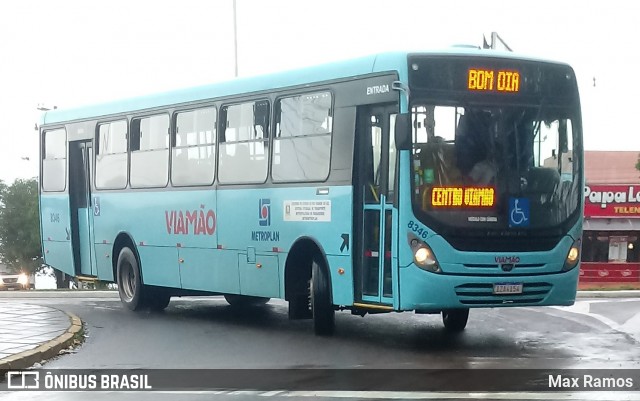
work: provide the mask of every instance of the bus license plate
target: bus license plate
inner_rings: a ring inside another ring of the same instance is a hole
[[[493,286],[493,294],[521,294],[523,290],[523,283],[494,283]]]

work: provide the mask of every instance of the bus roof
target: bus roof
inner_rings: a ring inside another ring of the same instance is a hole
[[[378,72],[395,71],[406,81],[407,69],[407,57],[412,54],[465,56],[513,58],[542,61],[538,58],[530,57],[494,50],[483,50],[467,46],[459,47],[454,46],[445,50],[408,52],[388,52],[288,71],[235,79],[222,82],[138,97],[116,100],[116,101],[67,109],[57,109],[44,112],[41,117],[40,125],[61,123],[149,109],[182,103],[203,101],[208,99],[296,86],[336,79],[340,79]]]

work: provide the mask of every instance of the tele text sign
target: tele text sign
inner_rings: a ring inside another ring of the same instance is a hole
[[[640,217],[640,185],[586,185],[584,190],[585,210],[585,217],[605,217],[609,218],[622,217]]]

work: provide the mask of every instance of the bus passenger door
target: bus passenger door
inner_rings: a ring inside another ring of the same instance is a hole
[[[355,264],[357,270],[355,274],[355,287],[356,300],[366,304],[380,305],[385,309],[393,305],[394,292],[397,287],[397,260],[394,256],[397,242],[397,233],[393,228],[397,218],[397,209],[394,209],[396,152],[393,131],[397,106],[362,107],[358,109],[356,144],[356,155],[354,181],[355,188],[354,233],[357,248]]]
[[[92,170],[93,149],[91,141],[74,141],[69,143],[70,147],[69,158],[69,191],[71,218],[71,241],[72,245],[75,276],[97,276],[96,268],[93,235],[93,215],[94,211],[91,204]]]

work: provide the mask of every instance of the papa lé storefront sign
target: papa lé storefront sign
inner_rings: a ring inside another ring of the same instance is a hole
[[[640,185],[586,185],[584,190],[585,210],[584,208],[585,217],[597,217],[614,218],[619,217],[623,218],[636,217],[640,217]]]

